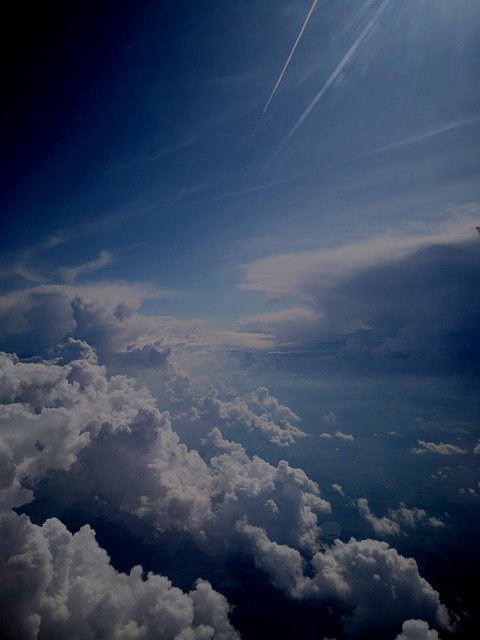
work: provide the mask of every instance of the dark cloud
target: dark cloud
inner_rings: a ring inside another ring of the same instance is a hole
[[[308,302],[300,309],[253,316],[244,320],[241,326],[247,330],[267,331],[276,335],[278,345],[286,351],[291,349],[316,350],[334,366],[373,371],[412,373],[430,372],[473,375],[478,369],[479,353],[480,299],[479,292],[480,272],[479,247],[475,244],[434,244],[410,250],[398,257],[395,251],[367,260],[362,254],[355,269],[340,266],[340,257],[334,267],[308,255],[298,259],[300,265],[285,287],[285,292]],[[271,266],[257,268],[268,273],[257,275],[256,289],[280,287],[269,271]]]

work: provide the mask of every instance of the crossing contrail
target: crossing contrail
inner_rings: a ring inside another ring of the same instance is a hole
[[[277,80],[264,107],[256,126],[252,135],[251,142],[252,142],[275,94],[281,82],[286,71],[303,34],[313,12],[318,1],[319,0],[313,0],[309,10],[305,18],[299,33]]]
[[[334,82],[339,75],[354,56],[366,37],[390,2],[390,0],[384,0],[378,8],[352,45],[331,74],[322,87],[299,118],[275,151],[272,157],[276,156],[301,125]]]

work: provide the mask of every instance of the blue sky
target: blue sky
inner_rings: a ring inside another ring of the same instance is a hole
[[[479,182],[480,86],[478,82],[480,5],[476,0],[198,0],[115,2],[106,0],[67,7],[32,7],[29,16],[14,8],[9,25],[15,37],[4,57],[6,95],[1,108],[5,166],[1,176],[0,353],[0,487],[1,571],[7,604],[0,616],[11,637],[135,638],[134,624],[152,640],[165,616],[165,639],[199,638],[263,640],[268,619],[276,638],[430,640],[477,637],[480,624],[473,597],[480,530],[480,444],[478,384],[480,299]],[[38,562],[21,564],[36,590],[23,593],[8,561],[36,548]],[[96,599],[111,612],[101,629],[91,605]],[[61,593],[45,581],[47,576],[69,576]],[[138,563],[153,575],[124,576]],[[158,604],[159,619],[143,605],[150,597]],[[171,600],[181,613],[175,618],[163,606]],[[66,558],[78,558],[78,566],[66,568]],[[84,576],[81,594],[72,576]],[[179,590],[161,584],[166,575]],[[108,593],[122,594],[113,605]]]
[[[114,257],[106,269],[91,273],[91,278],[117,278],[148,281],[185,292],[186,296],[172,308],[184,314],[207,316],[214,307],[217,318],[243,312],[253,302],[235,290],[241,265],[267,255],[337,246],[391,233],[406,235],[433,229],[458,207],[476,201],[478,160],[476,142],[480,120],[476,68],[478,3],[463,0],[459,2],[390,2],[384,9],[350,61],[281,151],[274,153],[378,8],[376,3],[320,2],[314,11],[282,81],[251,144],[250,140],[264,105],[305,16],[307,3],[145,3],[132,15],[101,15],[88,41],[83,33],[75,33],[66,53],[62,37],[54,38],[46,57],[35,62],[25,81],[46,83],[37,112],[28,111],[30,97],[10,99],[20,114],[8,129],[14,161],[18,155],[23,169],[6,185],[4,251],[26,250],[57,233],[73,239],[32,257],[41,270],[93,261],[103,249]],[[66,54],[68,60],[59,66],[55,61]]]

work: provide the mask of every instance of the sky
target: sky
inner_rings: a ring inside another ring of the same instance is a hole
[[[5,89],[1,109],[0,362],[0,622],[6,638],[217,640],[282,638],[424,640],[478,638],[480,618],[474,593],[480,557],[480,407],[478,402],[480,241],[479,139],[480,127],[480,4],[475,0],[196,0],[120,2],[89,2],[12,8],[1,62]]]

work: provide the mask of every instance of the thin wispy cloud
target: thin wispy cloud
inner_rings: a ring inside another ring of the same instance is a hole
[[[149,163],[187,149],[190,147],[202,137],[201,135],[196,135],[177,143],[160,149],[157,153],[137,158],[117,166],[116,169],[119,170],[128,169],[140,164]]]
[[[286,72],[292,58],[296,50],[315,8],[317,4],[318,0],[313,0],[309,10],[306,16],[292,48],[272,90],[264,107],[256,126],[252,135],[251,142],[252,142],[274,97],[283,78]]]
[[[325,82],[314,98],[303,112],[291,129],[274,152],[273,157],[277,155],[283,148],[288,141],[302,124],[338,77],[343,70],[353,58],[369,33],[372,29],[390,2],[390,0],[384,0],[380,5],[347,52],[343,57],[329,77]]]
[[[450,122],[442,126],[428,132],[407,138],[385,146],[379,147],[368,153],[367,155],[372,155],[385,152],[386,151],[414,144],[456,129],[466,127],[480,122],[480,116],[475,116],[477,117]]]
[[[62,268],[59,271],[63,279],[69,282],[73,282],[81,275],[98,270],[112,263],[113,261],[113,256],[107,251],[103,250],[99,254],[97,258],[74,267]]]

